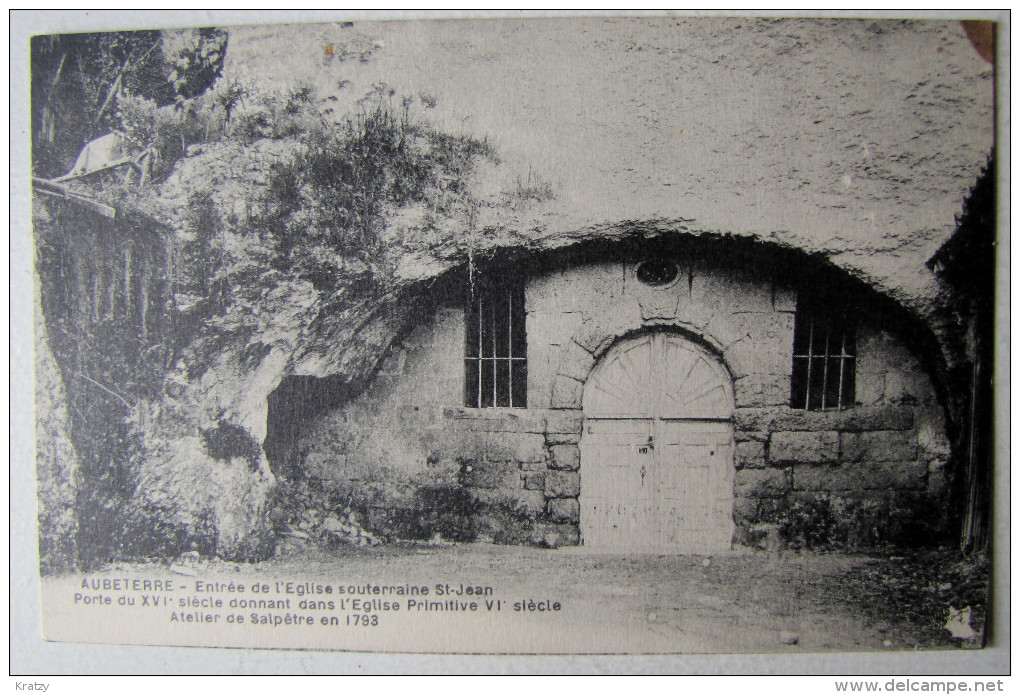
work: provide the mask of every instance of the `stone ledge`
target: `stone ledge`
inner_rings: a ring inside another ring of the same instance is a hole
[[[546,420],[543,412],[532,409],[488,408],[472,408],[453,406],[443,408],[443,417],[456,428],[474,431],[532,433],[540,434],[546,432]]]
[[[832,430],[847,432],[890,430],[907,430],[912,428],[914,421],[914,408],[910,406],[857,406],[841,411],[808,411],[789,408],[787,404],[773,407],[738,407],[734,414],[735,429],[742,431],[809,431]]]

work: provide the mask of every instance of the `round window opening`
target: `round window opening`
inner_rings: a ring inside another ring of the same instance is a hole
[[[675,262],[664,260],[650,260],[641,263],[637,266],[636,273],[637,279],[644,284],[651,286],[662,286],[667,285],[675,281],[679,274],[679,268]]]

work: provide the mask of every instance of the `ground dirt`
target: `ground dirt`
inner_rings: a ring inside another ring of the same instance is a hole
[[[974,646],[978,641],[956,639],[944,628],[949,604],[964,597],[976,598],[971,623],[983,622],[984,573],[980,568],[966,579],[948,553],[932,551],[904,556],[822,553],[770,552],[743,549],[716,556],[603,555],[577,548],[544,549],[475,544],[453,545],[389,545],[373,548],[291,549],[266,562],[253,565],[202,562],[191,570],[201,578],[220,580],[239,576],[248,581],[297,581],[353,585],[441,584],[494,587],[493,598],[503,599],[508,608],[517,601],[557,601],[563,608],[558,614],[515,614],[466,647],[450,632],[454,651],[490,651],[496,643],[513,652],[747,653],[941,649]],[[443,646],[435,642],[428,651],[443,651]]]

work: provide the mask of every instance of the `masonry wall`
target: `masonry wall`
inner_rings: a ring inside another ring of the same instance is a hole
[[[475,409],[463,407],[464,312],[459,297],[442,302],[431,323],[419,326],[387,360],[369,391],[345,406],[319,417],[299,440],[304,471],[346,490],[353,503],[365,509],[369,526],[382,533],[407,533],[407,518],[418,518],[417,535],[458,533],[460,539],[559,546],[579,543],[579,497],[583,484],[579,445],[583,425],[582,398],[585,381],[599,358],[622,336],[656,327],[682,331],[716,353],[734,378],[735,490],[736,542],[755,545],[783,542],[806,545],[871,545],[905,537],[928,528],[943,493],[948,452],[942,416],[929,380],[917,360],[888,330],[865,324],[858,329],[857,406],[842,412],[807,412],[788,408],[796,293],[766,273],[719,267],[707,262],[684,263],[677,281],[656,289],[639,283],[629,261],[584,264],[536,274],[527,284],[528,409]],[[455,497],[459,519],[436,521],[444,512],[433,507]],[[433,528],[419,520],[434,519]]]

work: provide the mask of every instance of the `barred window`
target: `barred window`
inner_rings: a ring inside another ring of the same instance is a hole
[[[480,408],[502,407],[525,408],[527,387],[526,328],[523,284],[491,284],[474,287],[469,297],[469,304],[466,314],[465,375],[465,406]]]
[[[829,305],[800,299],[798,303],[795,321],[790,407],[808,410],[842,410],[853,406],[855,399],[856,322],[850,309],[834,309]]]

